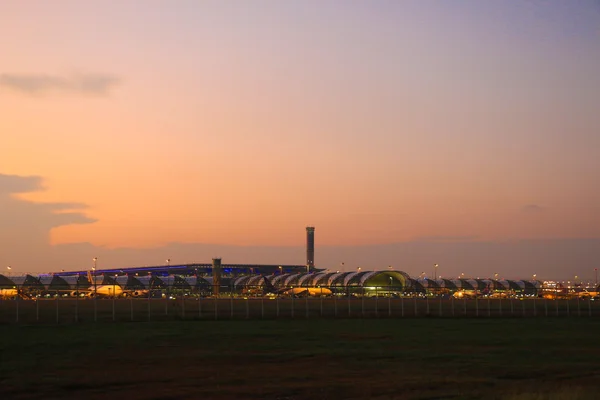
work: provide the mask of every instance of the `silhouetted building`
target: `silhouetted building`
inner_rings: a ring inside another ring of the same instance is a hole
[[[315,228],[313,227],[306,227],[307,237],[307,267],[310,269],[314,268],[314,236]]]
[[[220,292],[221,278],[221,258],[213,258],[212,261],[213,284],[213,296],[218,297]]]

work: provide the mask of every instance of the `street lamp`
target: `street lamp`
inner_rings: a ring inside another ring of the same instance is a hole
[[[597,288],[598,284],[598,268],[595,268],[595,285]]]
[[[438,266],[437,262],[435,265],[434,263],[434,276],[433,274],[434,280],[438,279],[438,277],[437,272],[439,264]]]
[[[281,276],[283,274],[282,267],[282,266],[277,267],[279,268],[280,274]]]
[[[170,264],[171,259],[169,258],[167,259],[166,260],[167,266],[171,265]]]
[[[92,271],[93,269],[94,291],[94,296],[98,295],[97,294],[97,287],[96,270],[98,257],[94,257],[93,260],[93,264]]]
[[[11,266],[7,266],[8,273],[6,273],[10,276],[12,268]]]

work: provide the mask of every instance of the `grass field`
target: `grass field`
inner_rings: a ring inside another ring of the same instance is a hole
[[[433,399],[599,399],[600,375],[598,336],[600,319],[574,317],[570,318],[443,319],[437,318],[314,320],[185,321],[44,325],[0,325],[0,394],[3,399],[105,398],[150,399]]]

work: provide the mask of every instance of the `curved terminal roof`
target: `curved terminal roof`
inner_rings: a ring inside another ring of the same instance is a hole
[[[529,295],[538,293],[542,286],[541,281],[478,279],[414,279],[404,272],[393,270],[374,271],[326,272],[319,271],[277,274],[267,277],[263,275],[245,275],[232,278],[222,277],[220,285],[236,289],[271,285],[277,289],[293,287],[363,287],[384,289],[392,287],[396,290],[424,292],[433,289],[480,291],[492,290],[517,292]],[[213,280],[211,276],[185,276],[173,275],[165,276],[132,274],[128,275],[112,276],[105,274],[99,274],[95,277],[98,285],[118,285],[127,290],[154,289],[177,289],[190,290],[212,286]],[[30,275],[10,276],[0,275],[0,289],[18,287],[31,290],[71,290],[87,288],[93,285],[86,275],[61,276],[44,274],[37,277]]]

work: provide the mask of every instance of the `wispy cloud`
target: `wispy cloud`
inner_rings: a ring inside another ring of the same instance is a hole
[[[120,82],[119,78],[115,76],[107,74],[78,74],[66,76],[62,76],[39,74],[12,74],[6,73],[0,75],[0,87],[33,95],[51,92],[67,92],[94,95],[106,95],[115,86]]]
[[[481,239],[475,235],[465,235],[463,236],[432,236],[420,237],[413,240],[416,242],[430,242],[434,243],[457,242],[475,242]]]

